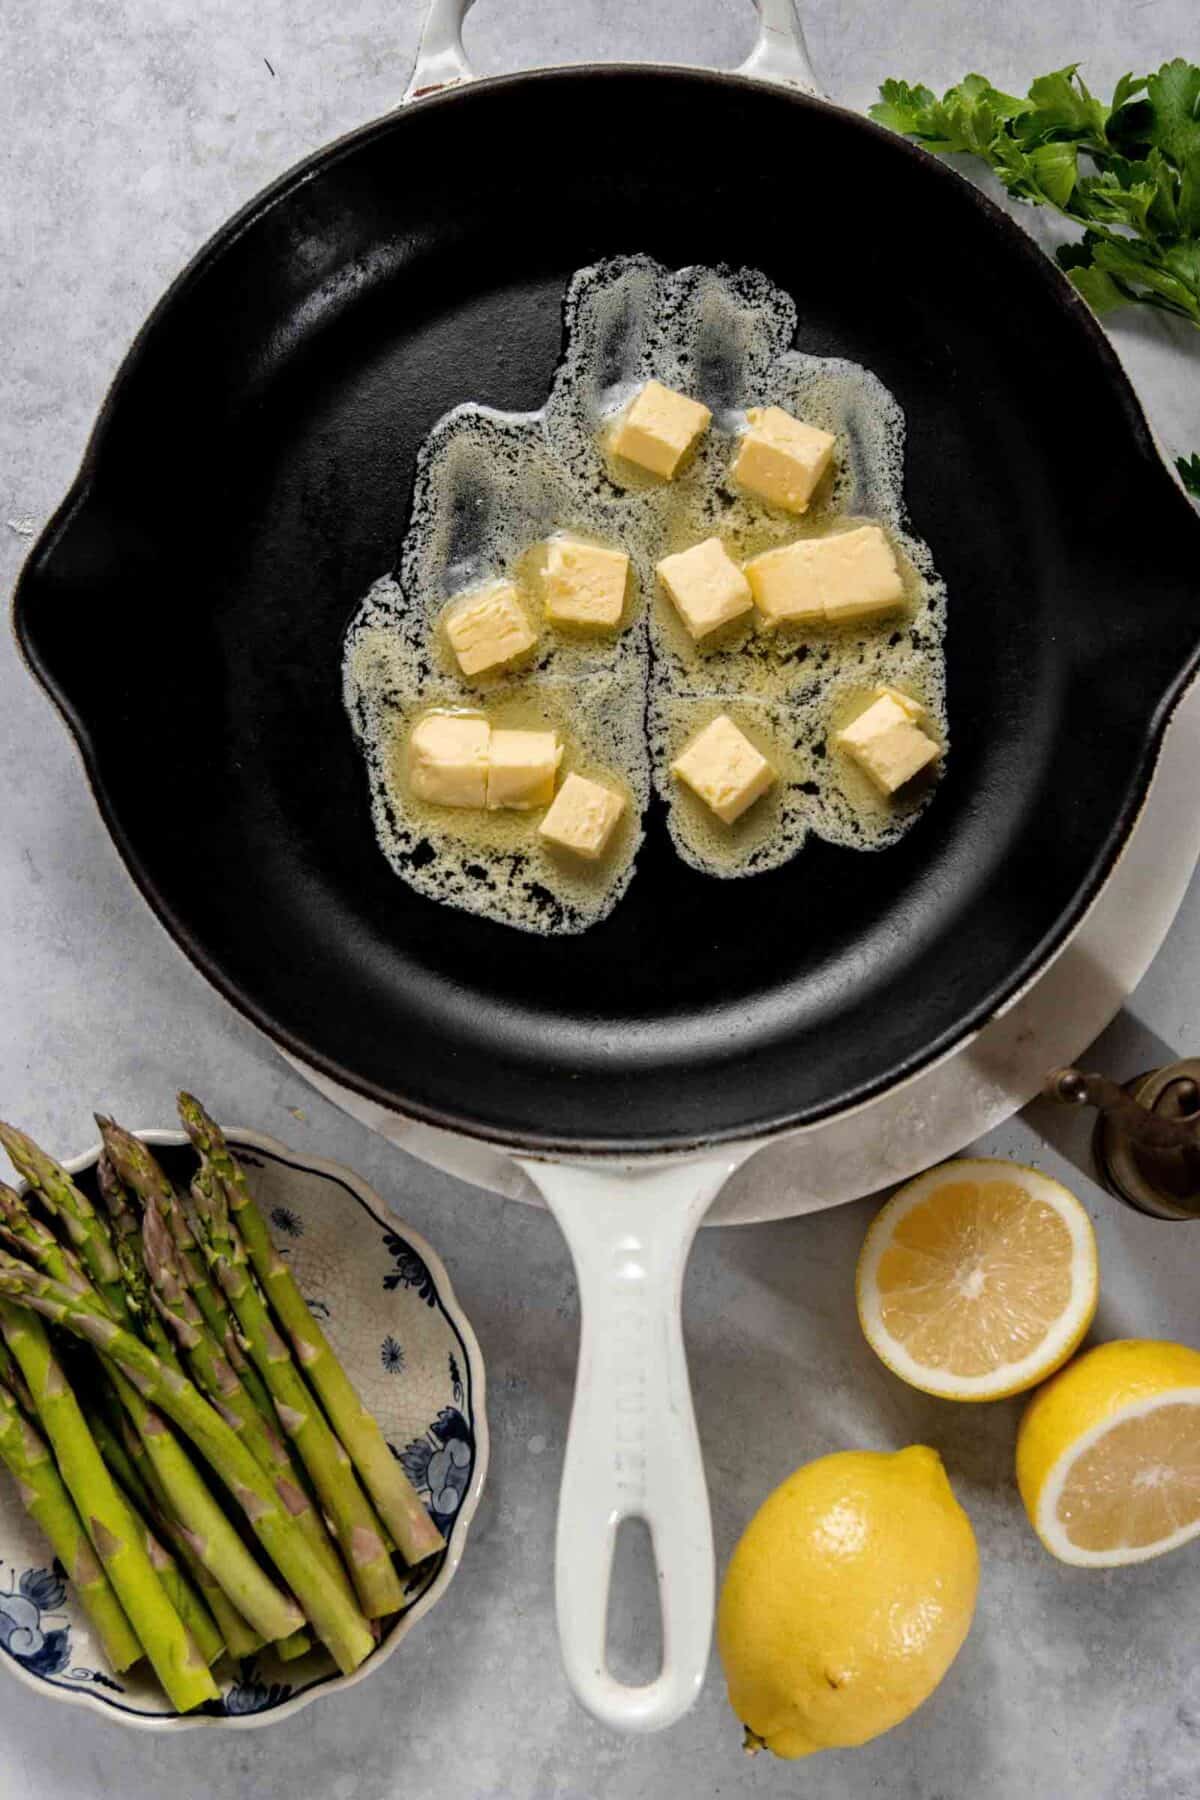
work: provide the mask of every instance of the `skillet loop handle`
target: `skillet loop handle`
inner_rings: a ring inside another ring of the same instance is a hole
[[[576,1268],[582,1313],[579,1364],[563,1471],[556,1544],[556,1615],[565,1670],[577,1698],[603,1725],[628,1733],[648,1733],[671,1725],[694,1703],[705,1677],[712,1629],[715,1579],[711,1520],[686,1366],[680,1312],[684,1267],[697,1227],[731,1168],[713,1163],[628,1172],[525,1163],[567,1238]],[[609,1589],[617,1528],[628,1517],[645,1520],[652,1538],[662,1623],[662,1665],[655,1679],[641,1686],[624,1685],[609,1672],[606,1653]]]
[[[759,18],[758,34],[751,52],[735,73],[771,84],[798,90],[816,98],[824,97],[811,62],[796,0],[755,0]]]
[[[736,73],[772,84],[792,88],[819,97],[821,92],[808,54],[796,0],[754,0],[760,19],[755,45]],[[463,24],[473,0],[430,0],[414,68],[402,100],[407,103],[475,79],[462,43]]]
[[[476,77],[467,59],[462,40],[463,25],[473,0],[430,0],[413,70],[404,94],[402,105],[442,90],[467,83]]]

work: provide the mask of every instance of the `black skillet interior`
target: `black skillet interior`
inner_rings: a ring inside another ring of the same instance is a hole
[[[1029,240],[953,174],[854,116],[736,79],[614,67],[488,82],[367,128],[293,173],[233,222],[187,272],[139,339],[107,407],[79,484],[29,561],[16,604],[23,647],[79,737],[100,804],[134,876],[185,949],[236,1005],[312,1063],[357,1088],[437,1123],[543,1148],[672,1146],[817,1119],[923,1065],[988,1016],[1065,933],[1111,864],[1143,793],[1164,719],[1200,644],[1196,581],[1200,528],[1154,454],[1141,413],[1102,335]],[[389,871],[371,832],[365,775],[339,699],[341,637],[363,588],[390,565],[404,528],[415,449],[440,413],[467,397],[514,409],[540,405],[561,347],[561,296],[574,268],[606,254],[637,249],[665,261],[756,264],[797,297],[802,349],[847,355],[876,369],[907,411],[909,511],[949,583],[952,758],[935,803],[897,849],[871,856],[812,842],[787,868],[748,881],[707,880],[676,858],[657,812],[631,891],[607,922],[578,938],[541,940],[418,899]]]

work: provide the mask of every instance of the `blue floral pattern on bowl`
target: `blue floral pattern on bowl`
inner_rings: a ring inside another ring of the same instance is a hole
[[[411,1442],[399,1457],[405,1470],[443,1534],[447,1534],[469,1488],[474,1459],[474,1441],[470,1426],[456,1406],[443,1410],[421,1439]]]
[[[264,1722],[363,1679],[381,1665],[445,1590],[456,1571],[487,1469],[484,1367],[477,1342],[455,1299],[445,1270],[430,1247],[390,1217],[383,1202],[358,1177],[339,1165],[297,1155],[258,1133],[229,1134],[279,1248],[446,1540],[446,1552],[412,1573],[406,1587],[406,1607],[359,1672],[343,1678],[321,1648],[284,1664],[268,1649],[235,1665],[226,1659],[216,1667],[223,1698],[186,1719],[175,1713],[142,1664],[118,1678],[108,1670],[65,1573],[22,1508],[8,1476],[0,1471],[0,1663],[41,1692],[92,1707],[123,1722],[149,1728],[234,1727]],[[182,1180],[193,1161],[179,1132],[143,1132],[175,1179]],[[94,1150],[69,1165],[86,1190],[94,1181]]]
[[[28,1568],[21,1573],[14,1587],[0,1587],[0,1647],[30,1674],[46,1677],[58,1675],[67,1667],[70,1656],[70,1630],[64,1623],[54,1623],[56,1615],[61,1621],[66,1592],[66,1581],[52,1569]]]

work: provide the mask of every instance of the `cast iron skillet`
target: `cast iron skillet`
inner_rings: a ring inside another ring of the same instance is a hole
[[[1200,650],[1197,519],[1165,471],[1119,363],[1082,303],[1019,229],[948,168],[862,119],[823,102],[727,75],[607,65],[487,80],[386,117],[308,159],[232,220],[183,273],[141,332],[113,386],[75,486],[32,553],[16,594],[16,628],[29,661],[74,730],[106,820],[140,888],[186,952],[240,1009],[313,1066],[408,1115],[527,1149],[643,1150],[766,1133],[826,1116],[915,1072],[991,1015],[1065,937],[1105,877],[1143,798],[1164,724]],[[656,802],[635,883],[612,917],[580,938],[540,940],[429,903],[393,877],[371,833],[365,773],[339,698],[340,641],[361,591],[391,564],[405,522],[416,447],[442,412],[467,397],[512,409],[540,405],[561,347],[561,299],[573,269],[616,251],[647,251],[665,263],[752,263],[797,297],[803,350],[850,356],[877,371],[906,409],[908,506],[950,586],[949,697],[953,752],[935,803],[897,848],[872,856],[813,842],[787,867],[752,880],[716,882],[688,868],[672,851]]]

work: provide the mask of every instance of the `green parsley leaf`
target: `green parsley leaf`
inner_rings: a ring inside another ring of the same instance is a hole
[[[1089,263],[1079,266],[1068,269],[1069,280],[1095,314],[1102,316],[1128,303],[1132,297],[1116,283],[1113,277]]]
[[[1031,145],[1070,138],[1104,144],[1108,117],[1111,109],[1093,97],[1077,73],[1078,65],[1073,65],[1034,80],[1029,89],[1030,107],[1018,115],[1018,134],[1024,143]]]
[[[970,74],[938,99],[930,89],[895,80],[884,84],[872,115],[878,122],[914,138],[932,151],[974,154],[996,173],[1010,194],[1026,203],[1049,206],[1083,228],[1083,237],[1058,255],[1074,286],[1099,314],[1126,304],[1143,304],[1200,324],[1200,66],[1176,58],[1151,75],[1122,75],[1107,103],[1090,93],[1075,63],[1035,79],[1024,99],[1007,94],[979,74]]]
[[[1181,168],[1200,151],[1200,68],[1178,59],[1161,68],[1147,83],[1147,95],[1153,118],[1153,137],[1169,160]]]
[[[870,108],[870,115],[879,123],[903,135],[924,136],[921,126],[922,117],[935,103],[935,95],[925,86],[912,86],[900,80],[884,81],[880,89],[880,100]]]
[[[1193,453],[1189,458],[1179,458],[1176,462],[1176,467],[1187,491],[1200,499],[1200,454]]]

